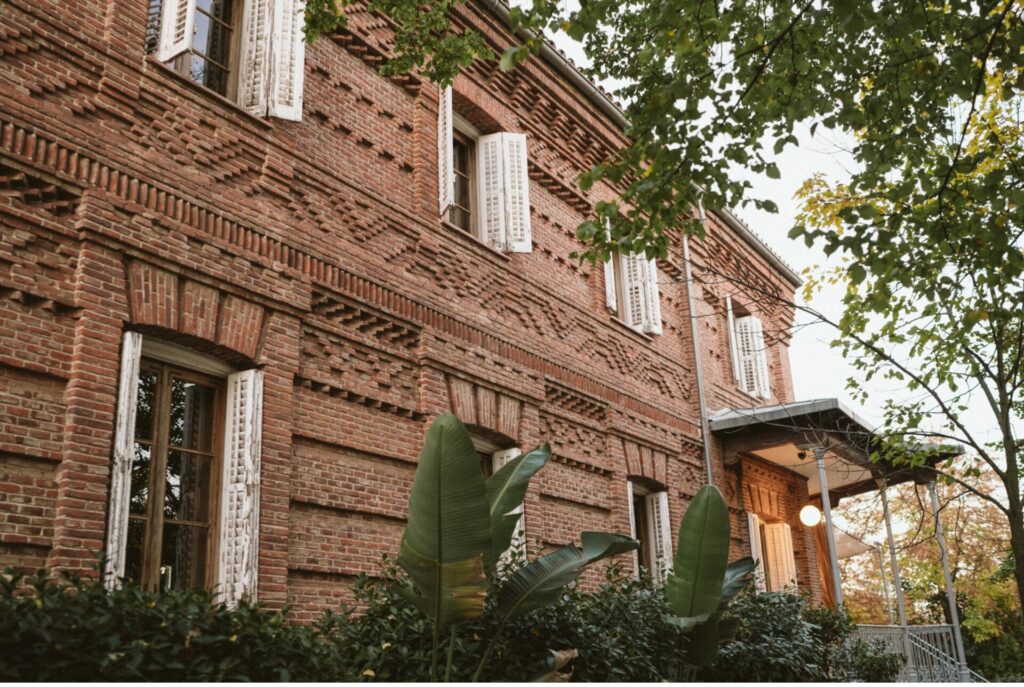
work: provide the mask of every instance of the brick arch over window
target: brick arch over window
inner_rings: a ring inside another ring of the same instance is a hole
[[[213,287],[140,261],[133,261],[128,266],[129,317],[134,330],[159,332],[161,337],[225,359],[234,364],[244,365],[259,359],[263,340],[263,333],[268,317],[262,305],[223,292]]]
[[[447,385],[451,411],[465,424],[483,435],[494,436],[502,444],[520,445],[522,401],[500,392],[465,379],[449,375],[447,379]]]
[[[628,477],[640,477],[652,482],[662,485],[667,485],[667,454],[662,451],[643,445],[629,439],[623,438],[623,451],[626,461],[626,471]]]
[[[465,76],[459,75],[452,86],[452,103],[454,112],[485,134],[503,131],[518,131],[517,118],[513,110],[496,99]]]

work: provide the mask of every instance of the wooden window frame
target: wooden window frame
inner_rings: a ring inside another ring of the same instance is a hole
[[[225,26],[230,33],[227,65],[222,65],[200,51],[193,45],[182,54],[173,59],[170,65],[172,69],[199,86],[234,102],[238,100],[239,56],[241,49],[242,18],[247,0],[229,0],[231,7],[231,21],[230,26],[207,12],[197,3],[195,9],[196,15],[203,15],[211,21]],[[198,55],[201,60],[215,65],[225,72],[226,85],[224,94],[191,76],[191,68],[192,55]]]
[[[137,583],[145,589],[158,589],[162,583],[161,558],[164,525],[168,520],[162,512],[166,490],[166,474],[169,451],[169,429],[171,382],[172,377],[202,384],[214,389],[213,414],[210,427],[211,437],[210,451],[190,451],[210,456],[210,478],[207,507],[208,517],[206,545],[206,568],[203,575],[203,589],[211,589],[216,582],[216,563],[219,553],[219,531],[221,480],[223,468],[223,429],[225,422],[225,379],[193,371],[159,359],[143,357],[140,364],[140,375],[152,371],[158,372],[157,393],[152,415],[152,434],[150,440],[141,442],[150,444],[150,460],[147,496],[146,515],[128,514],[129,521],[143,522],[145,526],[140,577]],[[188,526],[201,526],[204,524],[170,519]],[[173,450],[189,452],[189,449],[174,448]],[[139,443],[139,438],[133,438],[133,442]]]
[[[457,183],[458,176],[464,178],[467,187],[468,207],[463,207],[457,204],[457,193],[453,193],[452,201],[448,211],[447,221],[459,229],[473,236],[478,237],[476,208],[477,204],[476,194],[478,182],[476,164],[477,152],[476,139],[461,129],[453,126],[452,133],[453,140],[452,173],[456,180],[455,188],[458,188]],[[459,171],[456,165],[458,156],[455,150],[460,145],[466,148],[466,170],[464,174]],[[468,218],[467,227],[453,221],[452,215],[455,210],[462,210]]]

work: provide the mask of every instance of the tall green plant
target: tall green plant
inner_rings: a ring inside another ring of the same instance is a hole
[[[509,462],[485,482],[469,433],[453,414],[443,414],[433,422],[424,441],[409,501],[409,517],[397,561],[412,581],[412,589],[398,588],[431,620],[433,636],[431,678],[437,680],[441,631],[452,628],[445,679],[451,674],[456,624],[481,616],[485,608],[487,583],[511,543],[530,478],[546,464],[550,457],[550,447],[546,444]],[[508,578],[497,601],[498,629],[479,663],[474,679],[480,676],[506,621],[522,613],[555,602],[561,588],[575,580],[586,566],[600,559],[637,548],[639,543],[628,537],[608,533],[582,532],[582,549],[571,544],[524,565]]]
[[[688,649],[690,660],[698,665],[705,665],[713,659],[720,641],[727,639],[735,628],[731,622],[723,622],[721,616],[731,600],[749,584],[756,563],[749,555],[728,565],[730,524],[727,506],[719,490],[710,484],[700,490],[689,506],[680,525],[678,545],[665,588],[666,597],[675,615],[673,622],[691,634]]]

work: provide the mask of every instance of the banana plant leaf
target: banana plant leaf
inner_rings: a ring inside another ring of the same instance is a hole
[[[718,609],[721,599],[729,552],[729,518],[727,506],[719,490],[711,485],[707,485],[698,492],[686,511],[679,530],[679,538],[672,569],[668,576],[665,587],[666,597],[674,613],[681,618],[700,618],[705,620]]]
[[[515,572],[502,589],[495,612],[502,622],[512,617],[556,602],[563,587],[576,579],[585,567],[606,557],[635,550],[639,546],[638,542],[624,535],[598,532],[582,532],[581,537],[582,549],[571,544],[532,561]]]
[[[730,563],[726,568],[718,610],[723,611],[737,594],[749,585],[753,578],[753,572],[757,564],[751,556],[747,556]]]
[[[425,438],[409,499],[408,520],[397,561],[414,582],[415,590],[397,588],[440,628],[479,616],[483,612],[486,592],[485,560],[490,554],[492,543],[489,528],[480,526],[490,520],[484,480],[477,455],[467,430],[453,414],[443,414],[433,422]]]
[[[510,546],[517,522],[523,514],[511,512],[523,505],[524,500],[529,481],[548,461],[551,455],[550,445],[544,445],[513,459],[494,474],[486,482],[486,491],[490,514],[491,549],[485,563],[487,571],[493,569],[500,557]]]

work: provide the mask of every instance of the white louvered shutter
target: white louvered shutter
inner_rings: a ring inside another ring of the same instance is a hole
[[[505,166],[503,160],[504,147],[502,134],[493,134],[480,137],[477,141],[477,164],[478,178],[477,182],[479,238],[492,247],[498,250],[505,250],[506,236],[505,179],[504,180]]]
[[[754,331],[754,317],[746,316],[735,319],[735,329],[737,337],[737,346],[739,353],[740,386],[746,393],[756,394],[757,388],[757,364]]]
[[[640,256],[639,265],[643,271],[644,297],[644,318],[643,331],[653,334],[662,334],[662,325],[660,307],[660,297],[658,283],[658,270],[654,259],[647,260]]]
[[[507,249],[511,252],[523,252],[528,253],[532,251],[532,239],[529,194],[529,185],[526,135],[521,133],[502,133],[504,172],[505,210],[506,215],[505,228]]]
[[[637,528],[633,503],[634,499],[633,486],[632,482],[627,479],[626,485],[627,499],[627,507],[629,519],[630,535],[633,539],[637,539]],[[638,551],[634,549],[631,553],[631,556],[633,561],[634,577],[639,576],[639,556]]]
[[[525,510],[524,505],[520,505],[514,512],[520,514],[509,548],[509,552],[515,550],[519,552],[524,560],[527,552],[527,545],[525,526]],[[495,452],[492,457],[492,469],[494,474],[512,460],[522,454],[519,448],[514,448]],[[507,562],[508,552],[502,555],[503,562]]]
[[[302,121],[305,42],[304,28],[305,20],[305,0],[274,0],[273,15],[270,86],[268,95],[269,101],[269,115],[283,119],[294,121]]]
[[[617,298],[617,290],[614,265],[613,261],[617,258],[613,253],[608,260],[604,261],[604,277],[606,301],[606,305],[611,312],[616,314],[618,313]],[[605,235],[606,239],[610,239],[610,222],[606,218],[605,223]]]
[[[734,381],[738,383],[742,381],[742,376],[739,351],[737,343],[737,336],[734,313],[732,306],[731,297],[727,295],[726,298],[727,324],[727,329]]]
[[[756,514],[751,513],[747,513],[748,527],[751,549],[751,555],[757,565],[754,576],[755,580],[755,587],[758,592],[763,592],[767,591],[766,585],[765,562],[762,553],[762,544],[760,528],[760,521]]]
[[[759,319],[751,317],[751,334],[754,356],[755,394],[765,399],[770,398],[770,389],[767,362],[767,351],[764,340],[762,323]]]
[[[439,211],[442,218],[447,219],[446,214],[454,200],[454,166],[452,92],[451,86],[441,90],[439,96],[437,133],[438,155],[438,173]]]
[[[672,537],[668,493],[663,491],[645,496],[645,506],[647,510],[650,529],[649,537],[652,544],[651,548],[653,557],[652,576],[657,582],[664,582],[672,565]]]
[[[620,272],[622,280],[623,292],[622,317],[626,324],[641,331],[644,327],[646,302],[645,291],[645,284],[646,270],[644,266],[646,260],[641,256],[620,254]]]
[[[768,559],[767,579],[769,591],[782,591],[796,588],[796,567],[789,524],[783,523],[772,523],[764,525],[765,548]]]
[[[170,61],[191,48],[194,30],[196,6],[196,0],[162,0],[159,37],[156,55],[157,59],[162,62]]]
[[[220,556],[217,587],[221,601],[233,607],[243,598],[255,599],[257,590],[259,533],[260,463],[262,411],[263,372],[258,370],[248,370],[228,376],[220,528]]]
[[[239,62],[240,70],[238,89],[238,104],[255,116],[265,116],[268,111],[270,66],[272,58],[272,43],[273,13],[272,0],[247,0],[244,4],[244,9],[242,18]]]
[[[111,473],[110,497],[108,503],[108,525],[104,582],[110,588],[114,587],[124,574],[131,489],[131,476],[134,453],[135,426],[139,372],[143,339],[141,334],[134,332],[125,332],[123,339],[118,391],[117,410],[114,432],[113,459]]]

